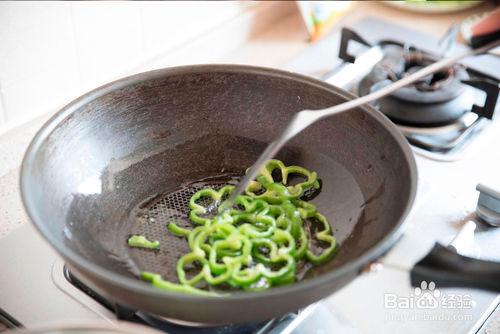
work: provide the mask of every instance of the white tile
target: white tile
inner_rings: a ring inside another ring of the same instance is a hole
[[[8,47],[0,47],[0,90],[4,96],[5,118],[10,124],[25,120],[60,106],[76,96],[107,82],[142,69],[191,63],[214,62],[216,58],[240,44],[255,31],[257,22],[262,21],[263,13],[276,12],[273,3],[245,2],[183,2],[179,3],[159,2],[103,2],[89,3],[85,2],[59,3],[46,2],[42,7],[37,3],[0,3],[0,22],[7,22],[8,29],[0,30],[0,41]]]
[[[70,4],[73,19],[78,57],[82,83],[86,87],[92,87],[112,79],[125,72],[140,60],[142,45],[142,40],[139,5],[132,2],[74,2]]]
[[[60,2],[0,2],[0,20],[2,28],[0,32],[0,89],[1,93],[4,119],[6,125],[22,120],[27,120],[54,107],[64,99],[70,91],[78,86],[77,62],[74,44],[69,4]]]
[[[245,11],[258,5],[254,3],[217,1],[203,2],[189,1],[177,2],[141,2],[141,12],[143,24],[144,52],[147,56],[152,56],[172,50],[195,38],[236,17]]]
[[[0,20],[1,24],[0,35],[0,82],[3,86],[7,86],[17,81],[31,77],[32,75],[48,68],[56,68],[63,60],[66,64],[69,61],[76,63],[75,52],[72,42],[72,30],[69,4],[62,2],[0,2]]]
[[[235,19],[229,20],[208,31],[177,48],[168,52],[164,52],[151,58],[134,69],[137,72],[173,66],[206,63],[250,63],[259,65],[277,66],[277,60],[284,58],[285,54],[280,47],[288,47],[293,43],[297,44],[297,50],[304,47],[305,34],[297,40],[297,33],[289,32],[289,28],[282,28],[281,25],[288,27],[284,22],[288,22],[290,18],[294,20],[292,24],[301,19],[295,12],[295,4],[284,2],[270,2],[258,3],[252,2],[252,8],[248,8]],[[279,33],[279,41],[283,38],[286,42],[273,49],[274,54],[267,53],[265,48],[274,45],[278,42],[261,32],[274,24],[276,26],[268,31]],[[288,18],[286,21],[280,20],[284,17]],[[255,51],[261,53],[256,55]]]
[[[16,123],[31,119],[50,110],[55,109],[68,102],[75,97],[78,87],[78,74],[76,68],[69,65],[63,61],[57,69],[51,68],[46,69],[34,74],[30,77],[16,82],[6,86],[1,86],[1,93],[5,109],[6,119],[6,123]]]
[[[238,63],[257,66],[274,67],[282,67],[292,57],[304,50],[307,45],[307,33],[305,29],[290,29],[290,27],[299,27],[303,24],[301,16],[295,9],[293,3],[283,3],[272,7],[269,11],[264,9],[264,13],[258,13],[260,30],[253,21],[248,32],[247,42],[230,52],[225,53],[222,57],[219,57],[219,61],[225,63],[230,63],[236,60]],[[279,19],[280,23],[276,24],[277,18],[275,13],[272,17],[273,10],[280,10],[284,15]]]

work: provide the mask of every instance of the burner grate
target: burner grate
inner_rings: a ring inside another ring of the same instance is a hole
[[[236,325],[228,325],[204,327],[200,324],[184,324],[176,323],[176,320],[165,319],[140,311],[132,310],[122,306],[111,300],[105,298],[94,291],[70,272],[68,268],[64,265],[63,270],[63,275],[67,281],[86,294],[114,313],[119,320],[124,320],[151,327],[170,334],[261,334],[276,334],[280,333],[297,318],[297,313],[290,313],[278,318],[255,323]],[[302,321],[306,320],[305,316]]]

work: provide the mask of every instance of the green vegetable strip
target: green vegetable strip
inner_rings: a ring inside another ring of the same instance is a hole
[[[220,202],[234,190],[234,186],[226,186],[218,190],[207,188],[200,190],[192,196],[189,202],[190,211],[189,218],[195,225],[192,230],[183,228],[172,222],[168,224],[168,230],[173,234],[187,239],[190,251],[179,259],[176,267],[179,284],[164,281],[160,275],[146,272],[141,273],[142,279],[150,282],[155,286],[164,290],[201,295],[218,295],[195,287],[203,282],[213,285],[224,284],[246,290],[262,290],[273,286],[291,283],[295,280],[297,261],[304,260],[317,266],[329,260],[336,250],[336,242],[327,219],[318,212],[313,204],[300,200],[305,191],[319,186],[316,173],[298,166],[285,166],[281,161],[273,159],[269,161],[256,180],[249,185],[245,194],[237,197],[234,206],[221,213]],[[138,247],[156,248],[160,246],[140,236],[134,236],[129,241],[129,245],[140,244]],[[304,220],[313,220],[320,224],[319,230],[312,236],[316,241],[308,239]],[[294,185],[287,183],[292,174],[301,176],[305,181]],[[212,204],[208,208],[198,203],[203,199],[210,199]],[[315,242],[321,245],[318,253],[308,246]],[[279,170],[280,182],[275,181],[272,176],[275,170]],[[196,274],[189,277],[186,273],[187,268],[196,269]],[[218,215],[209,211],[218,206]]]
[[[169,223],[167,227],[169,231],[173,234],[177,236],[181,236],[186,237],[192,232],[190,230],[180,227],[174,223],[172,222],[170,223]]]
[[[152,285],[156,287],[164,290],[177,292],[186,293],[194,295],[207,296],[220,296],[219,293],[210,292],[205,290],[194,288],[188,285],[182,285],[169,282],[162,279],[161,275],[153,273],[147,272],[141,272],[141,279],[152,283]]]
[[[152,241],[148,240],[145,236],[139,235],[132,235],[128,240],[128,245],[132,247],[142,248],[151,249],[157,249],[161,246],[159,241]]]

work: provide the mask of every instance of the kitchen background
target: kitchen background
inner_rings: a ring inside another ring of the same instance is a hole
[[[245,43],[260,46],[247,56],[240,58],[240,62],[269,66],[274,66],[285,61],[307,45],[307,34],[296,3],[292,1],[274,2],[226,2],[220,1],[202,2],[29,2],[5,1],[0,3],[0,134],[45,113],[52,112],[72,99],[93,88],[117,78],[134,73],[162,67],[205,62],[231,62],[232,58],[225,55]],[[419,30],[440,34],[445,31],[449,23],[459,21],[472,13],[478,13],[492,7],[487,3],[466,12],[424,15],[401,11],[380,3],[360,2],[338,2],[340,15],[337,19],[353,21],[363,15],[381,16],[404,25],[418,25]]]
[[[295,8],[293,3],[225,2],[179,2],[122,2],[71,3],[65,2],[0,2],[0,84],[1,98],[0,127],[10,128],[31,118],[54,109],[88,90],[121,76],[153,68],[198,62],[219,56],[271,23],[270,18],[278,19],[291,13]],[[200,38],[206,42],[195,50],[189,47]],[[218,34],[224,38],[218,42],[213,38]],[[202,49],[204,58],[198,57]]]

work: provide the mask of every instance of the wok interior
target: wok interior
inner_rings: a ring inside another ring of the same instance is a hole
[[[237,70],[221,67],[197,67],[157,72],[103,89],[68,108],[76,109],[53,130],[36,153],[35,165],[31,172],[31,190],[39,220],[35,222],[52,241],[68,247],[88,260],[108,270],[133,277],[133,269],[152,270],[142,267],[141,258],[160,256],[154,253],[132,253],[126,244],[126,239],[139,221],[132,219],[134,207],[152,196],[172,192],[189,182],[223,174],[242,175],[295,112],[305,109],[315,109],[338,104],[346,99],[330,87],[299,77],[256,69]],[[358,109],[318,122],[299,135],[277,156],[287,164],[296,164],[317,172],[323,183],[321,194],[313,200],[319,211],[327,216],[341,245],[333,260],[311,271],[309,276],[320,275],[356,258],[386,236],[398,222],[410,195],[410,171],[399,144],[373,116]],[[165,270],[163,274],[173,271],[180,249],[162,244],[163,257],[155,263]],[[164,234],[169,234],[165,226],[158,226]]]

